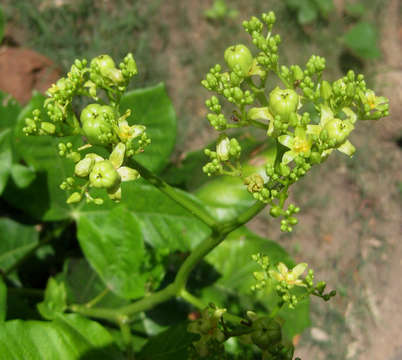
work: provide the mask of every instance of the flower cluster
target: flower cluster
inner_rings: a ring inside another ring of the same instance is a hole
[[[60,137],[75,135],[81,135],[86,144],[75,148],[71,142],[62,142],[58,144],[59,155],[66,157],[75,162],[75,170],[73,175],[66,178],[60,186],[64,190],[73,192],[68,198],[66,203],[76,203],[85,198],[88,203],[103,204],[103,199],[99,197],[93,197],[90,193],[90,188],[101,188],[106,189],[110,199],[118,202],[121,198],[121,182],[135,180],[140,176],[137,171],[125,165],[129,157],[144,151],[144,147],[150,143],[143,125],[130,125],[128,120],[132,113],[128,109],[124,114],[120,114],[119,107],[121,97],[126,90],[130,80],[137,72],[137,67],[132,54],[128,54],[117,68],[111,56],[103,55],[93,58],[88,67],[87,60],[76,60],[66,77],[59,79],[47,92],[48,98],[44,101],[43,111],[36,109],[32,112],[32,116],[25,120],[26,125],[23,129],[26,135],[52,135]],[[74,99],[79,96],[89,97],[93,102],[83,108],[77,117],[74,109]],[[95,152],[89,152],[93,146],[102,147],[109,152],[109,158],[105,159]]]
[[[241,154],[241,147],[236,143],[236,151],[231,151],[233,146],[224,145],[225,153],[234,155],[219,157],[218,153],[208,149],[204,152],[212,159],[203,169],[206,174],[241,176],[248,190],[256,199],[271,205],[271,216],[284,216],[281,225],[281,230],[290,232],[297,219],[292,216],[297,208],[293,205],[285,210],[284,203],[288,196],[289,187],[307,173],[313,166],[326,160],[332,151],[337,150],[349,156],[353,155],[355,148],[348,139],[358,120],[376,120],[389,115],[388,99],[377,95],[366,86],[363,75],[357,75],[351,70],[347,75],[331,83],[321,78],[326,65],[324,58],[312,55],[303,68],[298,65],[279,65],[278,47],[281,41],[280,36],[271,34],[276,16],[272,12],[262,15],[261,19],[254,17],[242,23],[259,52],[255,55],[243,44],[231,46],[225,51],[224,58],[228,70],[224,72],[222,66],[218,64],[212,67],[201,84],[215,94],[205,102],[210,112],[206,117],[211,125],[221,134],[219,139],[228,139],[227,133],[230,129],[251,126],[265,130],[266,136],[271,140],[266,145],[276,147],[274,161],[267,162],[265,177],[260,174],[244,176],[238,160]],[[232,104],[229,115],[223,108],[221,101],[225,100]],[[275,86],[276,81],[271,81],[272,74],[279,78],[281,85]],[[231,139],[230,144],[234,143],[235,139]]]
[[[326,283],[322,281],[315,284],[314,281],[314,271],[310,268],[304,278],[300,277],[307,271],[308,263],[300,263],[290,269],[282,262],[276,265],[271,264],[269,258],[260,254],[255,254],[251,258],[258,263],[262,269],[262,271],[258,271],[253,273],[256,283],[252,288],[254,290],[262,290],[268,286],[275,290],[280,299],[278,306],[281,307],[286,304],[291,308],[293,308],[303,299],[310,295],[314,295],[319,297],[326,301],[337,294],[335,289],[328,293],[323,293],[326,287]],[[305,292],[297,292],[291,291],[296,287],[304,288]]]

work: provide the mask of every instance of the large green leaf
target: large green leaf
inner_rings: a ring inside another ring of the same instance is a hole
[[[0,323],[4,322],[5,318],[6,320],[7,310],[7,288],[2,277],[0,277]]]
[[[231,302],[235,304],[234,297],[239,302],[243,310],[257,310],[257,304],[262,305],[266,312],[273,308],[279,299],[272,288],[265,291],[255,292],[251,291],[251,286],[256,283],[253,277],[253,272],[262,270],[251,258],[252,254],[260,253],[268,255],[272,262],[276,263],[280,261],[291,267],[295,265],[290,257],[283,248],[273,241],[263,238],[253,233],[244,226],[234,232],[220,245],[206,257],[206,260],[215,267],[217,271],[221,273],[222,277],[210,288],[203,289],[203,296],[206,302],[215,301],[222,306],[229,306]],[[309,303],[307,301],[299,304],[294,311],[287,308],[282,309],[278,314],[285,320],[284,329],[285,334],[290,338],[296,334],[301,333],[304,329],[310,325],[309,314]]]
[[[16,122],[17,116],[21,109],[20,105],[9,95],[2,92],[0,92],[0,193],[1,195],[7,183],[10,172],[13,159],[12,142],[12,130]],[[0,10],[0,39],[1,37],[1,8]]]
[[[344,43],[357,55],[363,58],[368,59],[374,59],[379,57],[381,53],[378,47],[378,33],[375,27],[371,24],[367,22],[360,22],[352,27],[348,32],[344,34],[343,39]]]
[[[141,180],[134,181],[122,184],[122,190],[123,198],[121,203],[127,207],[139,222],[141,231],[144,241],[154,248],[168,248],[173,251],[178,250],[185,251],[190,249],[197,245],[200,241],[210,234],[210,229],[186,210],[161,192],[155,187]],[[112,201],[106,200],[102,206],[90,205],[85,204],[79,207],[72,212],[71,216],[76,219],[87,216],[87,214],[96,213],[103,214],[116,206]],[[201,204],[199,200],[189,194],[182,192],[183,195],[193,199]]]
[[[12,161],[11,138],[12,133],[11,129],[6,129],[0,132],[0,195],[2,194],[5,187],[7,183],[11,168]]]
[[[170,156],[175,144],[176,136],[176,118],[173,106],[166,92],[165,86],[162,83],[152,87],[132,91],[126,94],[122,97],[120,105],[123,113],[127,108],[132,110],[135,124],[142,124],[146,126],[148,135],[151,139],[151,144],[146,148],[144,153],[136,156],[136,160],[149,169],[157,172],[163,169],[167,164]]]
[[[38,232],[34,227],[20,224],[8,218],[0,218],[0,269],[4,270],[19,260],[28,252],[36,246],[38,242]]]
[[[0,355],[2,359],[13,360],[100,360],[124,360],[123,355],[118,351],[113,342],[111,335],[97,322],[86,319],[74,314],[68,315],[61,315],[55,320],[51,322],[41,321],[26,321],[16,320],[10,321],[0,324]]]
[[[125,207],[121,205],[110,211],[87,212],[85,215],[78,218],[78,238],[82,249],[88,261],[105,283],[107,287],[120,296],[126,298],[137,298],[145,295],[145,286],[149,276],[148,272],[143,273],[145,254],[143,239],[138,222],[132,213]]]
[[[186,322],[171,327],[158,335],[150,339],[139,354],[138,357],[139,360],[188,360],[188,349],[193,341],[197,340],[198,336],[187,332],[187,323]]]

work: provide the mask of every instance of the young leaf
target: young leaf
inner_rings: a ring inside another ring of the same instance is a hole
[[[124,356],[121,354],[113,343],[113,339],[106,329],[96,322],[86,319],[74,314],[68,315],[59,315],[56,319],[51,322],[45,321],[28,321],[16,320],[0,323],[0,354],[3,359],[12,360],[19,360],[23,359],[36,360],[50,359],[75,360],[123,360]]]
[[[367,22],[359,22],[346,33],[344,34],[343,38],[344,44],[348,47],[357,55],[365,59],[373,59],[378,58],[381,54],[377,44],[378,40],[378,34],[376,28],[371,24]]]
[[[152,171],[159,172],[167,165],[170,156],[175,144],[176,136],[176,118],[173,106],[168,96],[164,85],[161,83],[155,86],[132,91],[124,95],[121,100],[120,109],[123,114],[126,109],[131,109],[136,124],[145,125],[147,134],[151,140],[151,144],[146,148],[145,152],[135,157],[140,163]]]
[[[64,282],[59,282],[55,279],[51,277],[48,281],[45,293],[44,301],[37,305],[38,310],[43,317],[48,320],[52,320],[56,318],[58,313],[63,313],[67,306],[66,302],[67,298],[66,288]]]

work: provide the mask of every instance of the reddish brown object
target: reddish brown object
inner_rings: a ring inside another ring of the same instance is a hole
[[[56,82],[60,76],[60,70],[50,60],[34,51],[25,48],[1,47],[0,50],[0,90],[9,93],[22,104],[26,103],[32,96],[32,91],[36,90],[43,93],[50,87],[50,85]]]

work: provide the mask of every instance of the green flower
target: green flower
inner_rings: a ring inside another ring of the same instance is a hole
[[[278,141],[283,145],[289,148],[290,150],[284,153],[282,159],[282,163],[286,165],[292,161],[297,156],[302,154],[308,157],[310,155],[312,143],[312,139],[310,135],[306,133],[304,129],[298,126],[295,130],[294,136],[290,135],[283,135],[278,137]]]
[[[304,273],[307,268],[308,264],[304,263],[297,264],[293,269],[288,269],[284,263],[280,262],[277,267],[277,270],[269,270],[269,274],[271,278],[273,278],[279,282],[284,282],[289,285],[306,287],[303,281],[299,277]]]

